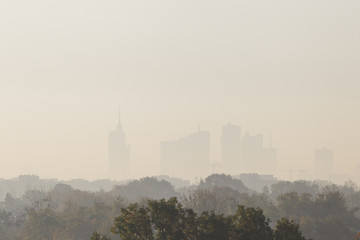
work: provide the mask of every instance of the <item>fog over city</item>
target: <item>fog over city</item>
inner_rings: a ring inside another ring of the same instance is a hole
[[[149,176],[168,175],[194,181],[213,173],[225,173],[236,175],[243,173],[269,174],[280,179],[330,180],[341,184],[350,179],[359,184],[360,158],[359,140],[360,40],[360,1],[310,0],[300,1],[278,0],[241,1],[235,0],[218,1],[208,0],[189,1],[141,0],[123,1],[47,0],[17,1],[1,0],[0,5],[0,160],[2,164],[0,178],[6,179],[24,175],[37,175],[42,178],[75,179],[81,178],[90,180],[111,178],[117,180]],[[125,161],[111,165],[113,155]],[[116,149],[122,153],[112,153],[111,146],[113,141]],[[115,146],[125,139],[122,149]]]

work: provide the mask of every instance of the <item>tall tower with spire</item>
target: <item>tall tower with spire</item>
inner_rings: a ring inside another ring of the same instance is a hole
[[[118,122],[117,126],[115,130],[110,132],[109,135],[109,177],[116,180],[125,179],[129,178],[130,174],[129,175],[130,167],[130,147],[126,143],[126,135],[122,128],[121,119],[120,109],[119,108]]]

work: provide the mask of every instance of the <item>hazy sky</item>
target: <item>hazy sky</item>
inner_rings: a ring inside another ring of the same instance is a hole
[[[81,178],[93,179],[107,176],[107,133],[116,127],[118,105],[121,104],[123,125],[131,148],[133,173],[136,177],[158,174],[160,141],[175,139],[197,130],[198,124],[211,133],[212,161],[219,161],[221,127],[229,122],[240,125],[252,134],[264,133],[266,146],[272,133],[274,147],[278,148],[280,174],[286,178],[290,166],[295,169],[313,169],[314,148],[325,146],[334,150],[335,172],[355,174],[355,162],[360,162],[359,138],[360,134],[360,77],[360,0],[261,0],[255,1],[233,0],[133,0],[129,1],[115,0],[0,0],[0,162],[0,177],[7,178],[26,173],[34,173],[42,177]]]

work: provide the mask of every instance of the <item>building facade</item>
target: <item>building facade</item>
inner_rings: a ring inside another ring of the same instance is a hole
[[[225,126],[223,126],[221,140],[222,161],[224,170],[229,173],[232,174],[239,174],[241,170],[241,144],[242,140],[241,131],[241,127],[235,125],[229,124]]]
[[[179,177],[187,179],[201,178],[205,177],[209,174],[210,170],[210,134],[206,131],[200,131],[199,131],[188,136],[172,141],[165,141],[161,142],[160,151],[160,158],[161,170],[162,174],[167,175],[174,177]]]
[[[108,152],[109,160],[109,176],[111,179],[118,180],[128,179],[130,176],[130,148],[128,144],[127,146],[126,139],[126,135],[122,127],[120,117],[120,111],[119,113],[118,123],[115,130],[109,133],[109,154]]]

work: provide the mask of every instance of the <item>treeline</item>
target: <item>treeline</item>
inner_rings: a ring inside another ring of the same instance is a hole
[[[225,216],[222,214],[215,214],[213,211],[209,212],[204,212],[198,215],[191,209],[184,208],[174,197],[167,200],[148,200],[146,205],[131,204],[126,208],[122,209],[120,216],[116,217],[115,222],[112,228],[112,232],[119,235],[122,240],[132,240],[136,239],[143,240],[238,240],[305,240],[305,238],[301,233],[297,224],[285,218],[278,220],[274,231],[270,226],[270,220],[266,218],[260,208],[247,208],[239,205],[234,215]],[[108,238],[95,232],[91,239],[94,240],[104,240]]]
[[[0,240],[44,240],[89,240],[95,232],[93,239],[99,238],[103,235],[114,240],[120,239],[122,229],[119,224],[127,212],[132,211],[137,214],[143,213],[147,223],[140,217],[141,222],[134,225],[121,224],[130,228],[138,226],[143,223],[151,226],[153,238],[127,238],[131,239],[165,239],[157,238],[159,222],[155,216],[155,206],[163,206],[170,211],[173,207],[180,225],[173,225],[184,234],[192,231],[196,238],[177,238],[181,239],[206,239],[204,233],[212,230],[209,224],[218,220],[229,235],[229,239],[243,239],[234,237],[234,231],[241,231],[234,224],[243,213],[263,217],[262,223],[270,233],[271,237],[276,237],[276,231],[282,224],[297,231],[297,225],[304,236],[308,239],[330,240],[355,239],[360,231],[359,211],[360,203],[360,192],[357,186],[350,182],[342,186],[333,186],[321,187],[312,182],[301,181],[293,182],[281,182],[274,184],[269,188],[265,188],[263,193],[253,192],[244,186],[241,181],[226,175],[215,174],[208,177],[195,186],[179,189],[175,189],[169,182],[152,178],[145,178],[133,181],[127,184],[117,186],[111,191],[88,192],[72,189],[69,185],[59,184],[52,191],[46,192],[32,190],[26,192],[21,198],[15,198],[8,194],[0,204]],[[241,222],[247,226],[258,226],[252,224],[253,218],[241,218],[248,220]],[[130,220],[135,223],[136,219]]]

